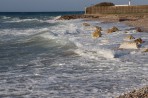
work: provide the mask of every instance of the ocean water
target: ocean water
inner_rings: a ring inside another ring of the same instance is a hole
[[[51,13],[0,13],[0,98],[113,98],[133,89],[138,88],[145,85],[148,85],[148,54],[142,51],[143,48],[148,48],[148,37],[147,32],[141,33],[137,33],[134,28],[118,22],[116,23],[107,23],[100,21],[94,21],[78,19],[72,20],[57,20],[61,15],[72,14],[80,14],[84,12],[53,12]],[[128,34],[132,34],[136,38],[141,38],[145,41],[138,50],[117,50],[124,37]],[[103,29],[101,38],[94,39],[90,36],[93,31],[92,27],[84,27],[82,23],[86,22],[94,26],[101,26]],[[112,34],[106,34],[106,30],[112,26],[116,26],[121,30]]]

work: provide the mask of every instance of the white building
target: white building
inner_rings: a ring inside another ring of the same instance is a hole
[[[129,7],[131,4],[131,0],[129,0]]]

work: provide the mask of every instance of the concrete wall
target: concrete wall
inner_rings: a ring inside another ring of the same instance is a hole
[[[85,12],[87,13],[85,14],[126,14],[141,13],[148,13],[148,5],[143,5],[139,6],[103,6],[97,7],[95,6],[87,7]]]

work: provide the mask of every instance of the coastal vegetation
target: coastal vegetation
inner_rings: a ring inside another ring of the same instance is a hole
[[[105,6],[115,6],[115,4],[110,2],[102,2],[93,6],[96,6],[94,7]]]

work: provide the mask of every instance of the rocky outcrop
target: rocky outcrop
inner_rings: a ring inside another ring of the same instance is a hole
[[[86,18],[99,18],[99,16],[91,15],[86,15],[82,14],[80,15],[68,15],[62,16],[58,19],[56,20],[67,20],[76,19],[80,19],[83,18],[81,19]]]

